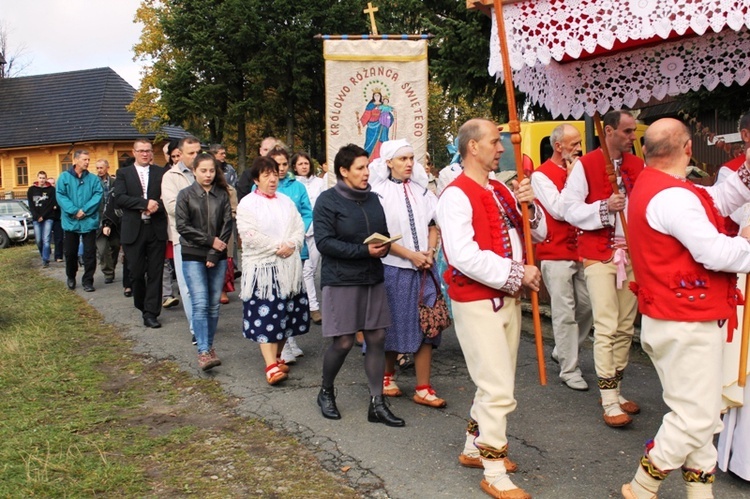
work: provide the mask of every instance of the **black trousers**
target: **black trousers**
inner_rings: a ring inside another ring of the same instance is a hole
[[[69,279],[75,280],[78,268],[78,257],[79,237],[83,242],[83,256],[84,270],[81,283],[93,285],[96,266],[96,230],[84,233],[74,232],[65,232],[64,239],[64,249],[66,270],[66,274]]]
[[[162,297],[161,291],[163,272],[163,266],[166,248],[166,240],[158,240],[151,224],[143,224],[135,242],[123,245],[132,286],[134,306],[141,311],[144,318],[150,317],[155,318],[159,316],[161,311]]]

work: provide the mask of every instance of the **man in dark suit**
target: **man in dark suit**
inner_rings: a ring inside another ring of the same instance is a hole
[[[161,288],[164,258],[167,236],[167,216],[161,197],[161,186],[164,169],[151,163],[153,158],[152,144],[147,139],[137,139],[134,144],[135,164],[119,169],[114,186],[115,202],[122,211],[121,240],[130,272],[135,307],[141,310],[145,327],[158,328],[162,325],[156,320],[161,311]]]

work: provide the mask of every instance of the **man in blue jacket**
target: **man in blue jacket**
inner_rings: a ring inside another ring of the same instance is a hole
[[[82,284],[84,291],[89,292],[95,291],[93,283],[96,266],[96,234],[99,224],[99,208],[103,195],[103,190],[98,177],[88,172],[90,157],[88,151],[80,149],[74,152],[73,160],[74,166],[61,174],[57,182],[56,197],[61,213],[62,226],[65,233],[63,245],[66,263],[67,287],[72,290],[76,288],[76,275],[78,267],[77,256],[79,241],[82,237],[84,249],[83,259],[84,263],[84,272],[82,278]]]

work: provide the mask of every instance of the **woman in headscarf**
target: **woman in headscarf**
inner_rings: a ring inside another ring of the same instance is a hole
[[[437,408],[445,407],[446,402],[437,396],[430,383],[432,350],[440,345],[441,335],[430,338],[425,337],[420,325],[418,307],[421,297],[424,304],[433,306],[437,297],[435,284],[439,280],[434,271],[434,260],[438,237],[438,231],[434,221],[437,198],[427,187],[412,180],[415,169],[421,169],[421,175],[425,175],[423,167],[415,161],[413,148],[405,139],[383,142],[380,150],[381,156],[370,164],[370,181],[372,188],[379,196],[386,215],[389,233],[403,235],[402,239],[392,243],[390,253],[383,258],[385,281],[393,323],[386,331],[386,363],[383,381],[384,395],[396,397],[403,394],[394,380],[396,358],[399,353],[413,353],[417,380],[413,399],[416,403]]]

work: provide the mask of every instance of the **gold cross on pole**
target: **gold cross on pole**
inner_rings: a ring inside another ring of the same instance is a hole
[[[377,12],[380,10],[376,7],[373,7],[372,3],[368,1],[368,8],[363,11],[363,13],[368,14],[370,18],[371,27],[371,31],[373,35],[378,35],[378,32],[375,20],[375,12]]]

